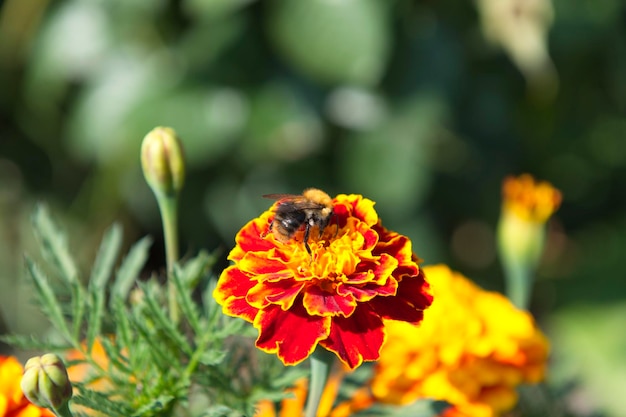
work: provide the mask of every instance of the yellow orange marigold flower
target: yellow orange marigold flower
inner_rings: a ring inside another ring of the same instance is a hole
[[[387,327],[388,339],[382,349],[371,384],[372,396],[379,401],[394,404],[409,404],[422,397],[448,401],[453,407],[446,412],[446,416],[493,417],[513,407],[518,399],[514,388],[519,384],[539,382],[544,376],[548,351],[548,341],[535,324],[530,313],[515,308],[508,299],[498,293],[484,291],[466,278],[443,265],[424,267],[434,295],[433,305],[426,311],[422,324],[417,326],[401,322],[390,322]]]
[[[503,182],[502,188],[503,200],[503,211],[512,213],[524,220],[539,223],[545,223],[548,219],[558,208],[562,199],[561,193],[549,183],[544,181],[535,181],[531,175],[527,174],[523,174],[518,177],[507,177]]]
[[[0,417],[54,417],[54,414],[49,410],[35,406],[28,401],[21,391],[20,383],[24,369],[20,363],[15,357],[9,356],[0,356]]]
[[[275,212],[270,209],[244,226],[236,236],[236,245],[228,257],[234,263],[221,274],[214,295],[225,314],[242,318],[252,323],[260,331],[255,346],[269,353],[276,353],[283,363],[290,365],[299,363],[308,357],[318,345],[334,353],[350,368],[355,368],[363,362],[376,360],[385,337],[383,319],[399,320],[417,324],[422,320],[423,312],[432,301],[428,285],[414,255],[408,238],[383,227],[374,208],[374,202],[359,195],[341,195],[332,200],[334,217],[320,235],[317,229],[310,233],[309,244],[311,251],[310,256],[304,245],[302,229],[283,243],[268,231]]]

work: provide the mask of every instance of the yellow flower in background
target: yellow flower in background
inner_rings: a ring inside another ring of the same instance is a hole
[[[23,368],[19,361],[14,357],[10,356],[0,356],[0,417],[54,417],[53,413],[46,409],[38,407],[30,403],[23,394],[20,385],[23,372]]]
[[[507,294],[517,307],[524,308],[528,306],[535,270],[542,256],[546,237],[545,224],[558,208],[562,199],[561,193],[549,183],[544,181],[537,181],[528,174],[523,174],[518,177],[508,177],[503,181],[502,190],[502,209],[498,227],[498,247],[501,260],[505,270],[505,275],[507,282]]]
[[[466,278],[443,265],[425,267],[424,271],[433,290],[434,302],[426,311],[422,325],[416,326],[402,322],[389,322],[387,329],[388,337],[376,366],[371,384],[373,399],[385,403],[404,405],[426,397],[446,401],[454,406],[446,411],[448,416],[494,417],[512,408],[517,401],[516,386],[523,383],[535,383],[543,380],[548,352],[548,341],[537,327],[531,315],[527,312],[516,309],[507,298],[497,293],[484,291]]]
[[[503,212],[517,216],[520,220],[544,224],[559,207],[562,199],[561,193],[549,183],[544,181],[536,181],[530,174],[523,174],[518,177],[509,176],[503,182],[502,188],[503,202]]]

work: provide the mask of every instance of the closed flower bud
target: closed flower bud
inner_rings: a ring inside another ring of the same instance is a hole
[[[21,383],[21,389],[30,402],[40,407],[51,408],[56,409],[64,405],[72,396],[72,387],[68,377],[67,371],[60,357],[54,354],[46,354],[40,357],[33,357],[27,361]]]
[[[144,175],[147,182],[155,193],[172,194],[178,193],[182,188],[184,183],[185,167],[182,146],[174,130],[167,127],[157,127],[151,131],[144,137],[141,150],[141,159]]]

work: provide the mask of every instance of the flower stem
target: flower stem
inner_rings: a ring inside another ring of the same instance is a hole
[[[334,354],[325,349],[317,348],[310,357],[311,369],[311,374],[309,386],[309,392],[307,402],[305,417],[316,417],[322,394],[335,358]]]
[[[533,285],[533,274],[529,267],[511,262],[505,266],[506,288],[507,295],[516,307],[527,310]]]
[[[170,317],[173,322],[177,324],[179,321],[179,309],[177,299],[177,291],[172,279],[173,270],[174,266],[178,259],[179,255],[178,228],[178,220],[177,216],[178,208],[178,200],[177,195],[167,194],[162,194],[157,196],[157,200],[160,208],[164,233],[168,282],[168,301]]]

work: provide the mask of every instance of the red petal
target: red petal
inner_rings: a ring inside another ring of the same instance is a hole
[[[269,353],[276,353],[285,365],[294,365],[306,359],[314,350],[319,341],[327,337],[330,330],[330,317],[309,316],[302,305],[295,304],[289,311],[284,311],[278,306],[271,305],[260,311],[253,325],[259,330],[259,335],[255,345],[262,350]]]
[[[396,295],[398,285],[397,280],[392,277],[388,277],[387,282],[383,285],[381,285],[370,283],[363,285],[351,285],[347,283],[337,285],[337,293],[344,296],[351,293],[355,298],[357,302],[363,302],[368,301],[378,296],[383,296],[383,297]]]
[[[293,280],[284,280],[277,282],[261,282],[254,286],[247,294],[247,300],[250,304],[259,309],[264,308],[270,304],[280,305],[283,310],[289,309],[293,304],[297,296],[304,286],[303,282],[297,282]]]
[[[288,278],[293,278],[294,275],[292,271],[286,267],[284,263],[274,260],[268,259],[268,253],[261,253],[251,252],[246,254],[243,258],[238,261],[237,266],[243,272],[255,277],[255,280],[262,281],[276,281]]]
[[[381,254],[376,261],[363,261],[357,265],[357,271],[362,271],[354,274],[348,278],[348,282],[353,283],[364,283],[363,279],[368,278],[368,281],[374,282],[380,284],[386,283],[388,277],[392,275],[397,268],[399,262],[393,257],[386,254]]]
[[[250,305],[245,298],[248,292],[256,282],[250,279],[234,266],[230,266],[224,270],[219,279],[216,287],[212,295],[218,303],[222,305],[223,312],[228,315],[242,318],[248,321],[252,322],[257,314],[258,309]]]
[[[420,274],[416,277],[405,277],[398,285],[397,294],[393,297],[377,297],[369,301],[369,305],[379,314],[384,318],[389,319],[409,322],[415,324],[419,323],[423,317],[423,310],[430,306],[433,298],[429,291],[429,285],[424,279],[424,275],[421,269]]]
[[[270,222],[268,214],[265,214],[260,217],[252,220],[245,225],[239,232],[236,237],[236,245],[234,251],[239,247],[239,252],[244,254],[253,251],[267,251],[276,246],[268,239],[264,239],[264,237],[269,231],[269,226]],[[228,259],[234,260],[232,252]]]
[[[383,323],[381,319],[372,310],[367,307],[357,308],[351,316],[346,318],[342,317],[333,318],[330,333],[327,339],[320,342],[322,346],[336,354],[342,362],[352,369],[356,368],[364,361],[371,361],[379,359],[379,352],[385,338]]]
[[[350,294],[341,295],[326,291],[317,286],[310,286],[304,294],[303,304],[307,312],[312,315],[327,316],[350,316],[354,311],[356,307],[355,297]]]
[[[413,257],[411,242],[407,237],[394,232],[390,232],[382,227],[377,227],[376,229],[380,236],[379,242],[374,251],[372,252],[375,254],[381,254],[385,253],[390,255],[397,259],[398,263],[398,267],[394,272],[394,276],[399,277],[403,275],[409,275],[413,276],[418,274],[418,266]]]

